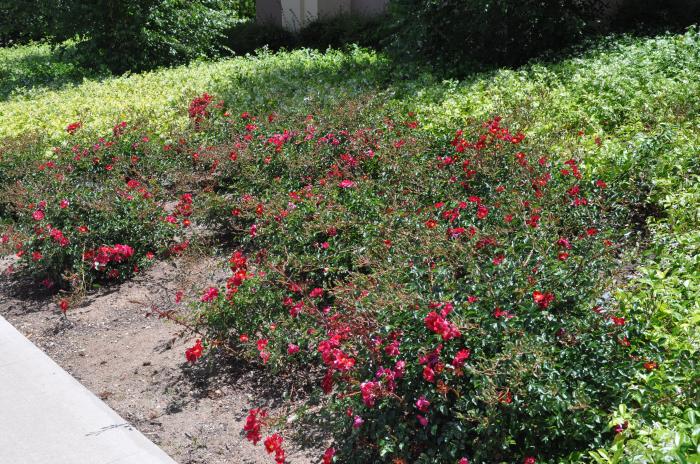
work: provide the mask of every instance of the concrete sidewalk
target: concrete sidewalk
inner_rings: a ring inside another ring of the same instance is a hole
[[[9,324],[6,320],[0,317],[0,464],[176,464],[165,453],[129,424],[60,367]]]

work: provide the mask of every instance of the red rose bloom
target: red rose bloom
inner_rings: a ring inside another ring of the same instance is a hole
[[[197,339],[194,346],[186,350],[185,354],[187,361],[194,364],[203,354],[203,348],[201,340]]]
[[[274,453],[276,463],[280,464],[284,463],[286,459],[285,452],[282,447],[283,438],[279,434],[275,433],[264,440],[264,444],[267,451],[270,454]]]
[[[219,292],[217,288],[213,287],[209,287],[203,294],[200,299],[203,302],[210,302],[217,298],[219,294]]]
[[[66,128],[66,132],[67,132],[72,135],[73,134],[80,128],[82,127],[82,123],[80,121],[69,124]]]
[[[267,415],[266,411],[258,408],[250,410],[243,429],[246,433],[246,439],[250,441],[255,445],[260,441],[262,437],[260,433],[261,425],[263,424],[263,420]]]
[[[312,298],[318,298],[322,296],[323,294],[323,289],[321,288],[315,288],[310,292],[309,297]]]
[[[462,367],[469,358],[471,353],[470,350],[465,348],[465,349],[460,350],[455,356],[451,364],[455,367],[458,368],[458,367]]]
[[[647,362],[646,361],[643,365],[644,367],[647,371],[651,371],[657,368],[658,366],[659,365],[655,362],[651,361]]]
[[[430,402],[423,396],[422,396],[416,401],[415,405],[418,410],[422,412],[427,412],[430,406]]]
[[[545,293],[538,291],[533,291],[533,300],[541,309],[545,309],[553,302],[555,298],[553,294],[549,292]]]
[[[331,464],[333,460],[334,456],[336,452],[334,448],[330,447],[324,452],[324,454],[322,460],[322,464]]]

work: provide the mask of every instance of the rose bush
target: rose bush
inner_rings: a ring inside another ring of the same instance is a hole
[[[587,178],[578,159],[540,152],[527,144],[525,135],[505,128],[499,117],[441,140],[423,133],[411,116],[370,125],[331,127],[310,116],[295,127],[244,113],[233,118],[229,143],[210,147],[195,160],[211,174],[213,188],[199,196],[200,220],[237,244],[230,261],[231,274],[224,287],[206,289],[194,305],[194,320],[211,347],[225,344],[276,371],[306,369],[326,396],[325,409],[334,423],[337,441],[326,462],[455,462],[464,457],[474,462],[551,461],[605,441],[611,432],[604,412],[612,408],[635,364],[629,355],[626,321],[599,300],[614,271],[622,232],[614,227],[619,211],[607,202],[608,180]],[[221,124],[207,119],[212,128]]]
[[[18,270],[26,271],[48,289],[69,288],[76,290],[88,288],[95,282],[116,282],[128,277],[155,258],[179,250],[170,248],[186,239],[185,229],[191,212],[191,196],[183,195],[175,207],[169,206],[174,203],[172,168],[178,164],[176,149],[153,147],[148,138],[122,121],[113,128],[112,136],[96,140],[80,138],[81,123],[77,122],[67,126],[66,131],[74,138],[74,144],[67,148],[56,147],[49,158],[36,158],[34,153],[11,146],[0,154],[0,178],[2,185],[0,208],[4,216],[12,219],[11,226],[0,232],[5,248],[12,248],[20,260]]]
[[[39,162],[32,150],[9,146],[0,159],[4,193],[0,208],[12,224],[0,233],[3,248],[14,248],[24,268],[45,286],[82,288],[96,282],[113,282],[127,277],[154,258],[180,252],[188,245],[193,224],[207,227],[234,246],[228,264],[232,272],[223,286],[206,287],[192,304],[191,325],[199,337],[184,355],[193,364],[216,346],[278,372],[305,371],[324,399],[322,412],[334,427],[335,444],[324,453],[323,462],[547,462],[575,458],[581,450],[603,446],[627,429],[623,422],[610,425],[608,414],[625,395],[625,386],[635,373],[655,364],[638,355],[629,338],[637,331],[611,301],[600,296],[610,287],[626,232],[617,227],[630,211],[616,201],[621,193],[611,178],[588,177],[576,146],[557,154],[540,152],[521,132],[509,130],[499,118],[458,130],[446,137],[423,131],[415,116],[376,117],[369,111],[340,115],[329,120],[311,115],[300,121],[271,114],[263,117],[231,110],[215,97],[204,93],[189,103],[190,130],[173,144],[161,145],[123,121],[114,127],[111,136],[96,140],[83,135],[80,121],[65,127],[72,143]],[[286,459],[282,431],[269,430],[280,422],[257,408],[246,429],[254,442],[261,440],[279,463]],[[65,313],[70,303],[63,298],[58,305]]]

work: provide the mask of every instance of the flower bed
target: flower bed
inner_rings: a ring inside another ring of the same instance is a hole
[[[172,212],[165,208],[175,199],[164,186],[171,182],[172,168],[178,165],[177,155],[170,155],[168,148],[156,147],[163,153],[158,159],[149,151],[153,149],[148,137],[123,121],[114,127],[112,137],[95,139],[79,137],[80,123],[73,123],[65,129],[75,140],[69,149],[55,148],[50,158],[36,159],[31,152],[9,152],[0,159],[0,179],[3,185],[0,209],[13,222],[0,236],[3,248],[11,249],[21,258],[18,269],[29,272],[46,289],[69,288],[75,292],[90,288],[93,283],[118,282],[130,276],[155,258],[182,251],[187,243],[183,230],[190,224],[188,218],[191,213],[191,196],[183,195]],[[67,303],[63,300],[60,307],[65,311]]]
[[[257,119],[248,114],[222,116],[196,111],[196,124],[220,128],[222,117],[233,133],[226,145],[200,150],[194,164],[204,164],[216,186],[196,198],[201,213],[194,218],[234,240],[238,249],[230,258],[231,274],[224,287],[205,289],[194,304],[194,325],[203,336],[187,354],[191,362],[220,345],[279,372],[303,368],[314,378],[337,438],[323,462],[440,462],[549,461],[606,441],[610,432],[604,412],[613,407],[630,372],[642,362],[630,359],[626,320],[598,301],[614,270],[623,231],[614,228],[619,209],[609,208],[607,180],[586,178],[577,159],[542,153],[527,143],[524,133],[511,133],[498,117],[480,126],[458,131],[451,139],[436,139],[422,132],[412,116],[371,126],[329,128],[310,116],[294,127],[283,126],[273,118]],[[252,441],[259,441],[266,426],[276,423],[259,410],[253,410],[246,430]],[[264,444],[280,463],[284,460],[283,439],[271,431]]]
[[[164,70],[56,91],[19,92],[1,106],[9,111],[0,135],[0,250],[22,254],[23,266],[42,282],[76,290],[125,278],[155,257],[182,251],[190,235],[205,225],[219,232],[233,258],[228,286],[210,283],[199,289],[191,325],[197,332],[183,361],[206,362],[217,348],[254,360],[285,377],[287,371],[305,372],[315,386],[328,420],[335,424],[336,440],[324,459],[340,461],[527,462],[610,462],[657,462],[684,457],[696,449],[697,297],[697,198],[698,33],[693,29],[682,35],[605,40],[581,57],[484,74],[458,83],[427,74],[379,78],[386,60],[366,52],[316,54],[286,53]],[[491,118],[502,113],[510,126],[527,129],[527,139],[502,142],[487,128],[469,124],[457,139],[454,130],[465,122]],[[277,432],[283,440],[271,439],[272,458],[291,441],[294,428],[269,413],[260,423],[261,441]],[[129,132],[100,142],[93,134],[108,133],[121,113],[147,124],[153,133]],[[188,75],[189,90],[161,98],[159,82]],[[227,98],[227,107],[204,95],[191,106],[188,125],[187,98],[202,88]],[[62,143],[59,153],[46,150],[47,139]],[[279,111],[269,117],[240,113],[244,107],[254,112]],[[419,115],[398,117],[398,108],[419,110]],[[73,147],[90,155],[77,163]],[[643,259],[634,244],[653,249]],[[544,183],[537,199],[532,179]],[[153,143],[156,133],[173,144]],[[236,79],[219,79],[236,68]],[[108,173],[106,158],[118,158]],[[58,306],[71,313],[68,298]],[[635,272],[623,263],[643,264]],[[490,143],[476,149],[481,135]],[[92,165],[93,151],[102,161]]]

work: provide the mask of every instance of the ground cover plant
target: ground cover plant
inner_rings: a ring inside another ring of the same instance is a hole
[[[73,143],[68,149],[55,148],[51,156],[43,159],[30,151],[27,157],[12,155],[10,146],[0,154],[0,182],[2,189],[0,209],[4,219],[10,219],[13,223],[0,238],[5,247],[12,247],[19,258],[18,268],[29,272],[36,281],[48,290],[69,289],[76,293],[91,289],[94,283],[118,282],[128,277],[157,257],[182,252],[187,246],[187,237],[182,231],[188,227],[192,209],[191,196],[171,197],[167,186],[177,183],[172,176],[173,166],[177,166],[177,159],[155,159],[149,152],[149,138],[123,121],[115,125],[111,136],[94,140],[78,136],[82,125],[77,122],[67,126],[66,131],[74,136]],[[61,301],[63,310],[68,301]]]
[[[121,279],[156,258],[176,252],[188,241],[213,243],[228,255],[229,279],[198,290],[194,301],[161,310],[196,331],[184,359],[198,366],[219,350],[264,366],[281,377],[301,369],[311,382],[311,403],[323,406],[321,415],[298,410],[302,418],[332,426],[335,438],[321,459],[326,462],[692,462],[697,456],[698,191],[699,35],[692,31],[648,39],[619,38],[604,41],[578,58],[473,76],[463,81],[445,81],[423,69],[408,77],[405,67],[391,71],[384,56],[358,49],[347,52],[284,52],[86,83],[62,90],[33,90],[3,102],[1,175],[4,192],[1,208],[3,250],[22,254],[22,269],[66,289]],[[280,462],[294,426],[259,409],[251,411],[244,432]],[[158,84],[188,79],[186,90],[163,91]]]
[[[0,139],[19,138],[26,134],[38,134],[47,139],[46,146],[67,141],[70,135],[64,129],[70,124],[80,120],[84,132],[97,136],[108,135],[114,124],[123,120],[144,125],[156,136],[166,140],[189,126],[186,109],[191,99],[206,90],[223,98],[236,110],[285,113],[300,113],[315,107],[328,108],[344,100],[354,98],[374,88],[387,78],[387,59],[373,51],[355,48],[348,52],[332,51],[326,53],[304,50],[275,54],[262,53],[255,57],[241,57],[213,62],[195,62],[187,66],[97,80],[88,80],[80,85],[59,90],[38,89],[17,91],[18,95],[0,103],[0,112],[3,116],[0,128]]]
[[[382,126],[320,131],[310,118],[300,127],[269,132],[247,143],[243,132],[234,161],[220,159],[218,184],[207,219],[235,236],[242,248],[231,257],[232,276],[223,288],[208,288],[202,295],[196,320],[210,328],[207,338],[214,344],[229,343],[281,371],[296,363],[318,365],[317,387],[335,399],[333,421],[351,437],[336,450],[340,462],[371,462],[383,459],[411,462],[452,462],[466,456],[479,462],[493,459],[510,462],[534,456],[564,456],[594,440],[590,431],[607,427],[599,411],[609,408],[633,365],[626,356],[625,321],[608,308],[596,306],[595,296],[606,284],[619,243],[609,224],[618,217],[607,203],[605,180],[584,178],[575,158],[555,160],[526,146],[523,133],[510,133],[498,118],[486,123],[481,132],[457,132],[453,139],[431,143],[416,134],[414,120],[385,121]]]

